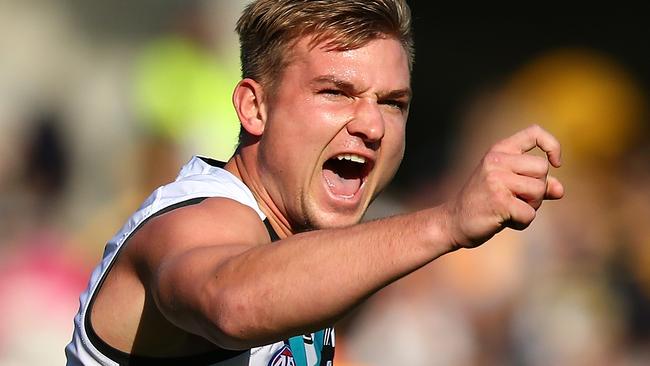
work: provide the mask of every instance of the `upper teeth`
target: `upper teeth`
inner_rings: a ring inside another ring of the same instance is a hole
[[[348,160],[354,162],[364,164],[366,161],[364,157],[352,154],[342,154],[335,157],[339,160]]]

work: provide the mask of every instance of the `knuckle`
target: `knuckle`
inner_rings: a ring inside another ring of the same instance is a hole
[[[534,156],[534,164],[533,162],[535,171],[539,172],[540,175],[545,176],[547,175],[550,169],[548,161],[545,157]]]
[[[543,176],[547,176],[550,170],[550,167],[548,161],[545,159],[540,159],[542,160],[541,162],[540,171],[542,175]]]
[[[496,166],[500,164],[502,160],[502,154],[495,151],[489,151],[485,156],[483,162],[484,160],[484,165],[485,167],[490,168]]]
[[[501,176],[498,172],[494,171],[490,171],[486,173],[485,180],[486,185],[488,189],[488,190],[494,193],[498,193],[503,190],[502,189],[503,184]]]
[[[546,134],[546,132],[539,124],[535,123],[529,127],[529,128],[528,132],[534,136],[538,136],[544,134]]]

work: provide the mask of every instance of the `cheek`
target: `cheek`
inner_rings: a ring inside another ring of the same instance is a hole
[[[295,142],[315,148],[326,143],[335,137],[349,119],[351,113],[348,108],[344,108],[340,105],[334,105],[330,103],[324,103],[316,98],[305,100],[304,102],[287,109],[288,113],[280,118],[284,121],[281,133],[285,136],[292,136]]]
[[[405,148],[405,122],[401,121],[388,122],[386,128],[386,133],[384,139],[384,145],[389,154],[388,158],[392,160],[397,160],[399,163],[402,159],[404,154]]]
[[[384,139],[382,142],[382,147],[384,156],[383,163],[383,171],[380,180],[380,186],[384,186],[387,185],[397,172],[403,158],[405,150],[405,136],[404,125],[400,121],[400,125],[395,124],[394,129],[387,129]]]

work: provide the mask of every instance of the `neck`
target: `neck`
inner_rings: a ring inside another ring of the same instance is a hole
[[[247,147],[240,147],[234,155],[226,164],[224,168],[232,174],[239,178],[252,192],[261,210],[267,217],[273,228],[280,238],[285,238],[295,233],[286,217],[274,202],[261,180],[256,158],[254,154],[248,154],[249,151],[243,151],[255,148],[251,146]]]

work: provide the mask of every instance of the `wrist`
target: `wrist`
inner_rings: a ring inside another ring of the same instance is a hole
[[[453,208],[446,203],[430,209],[431,212],[427,214],[430,220],[428,224],[429,238],[428,242],[437,247],[442,253],[442,254],[454,251],[463,247],[462,242],[459,240],[458,231],[453,220]]]

